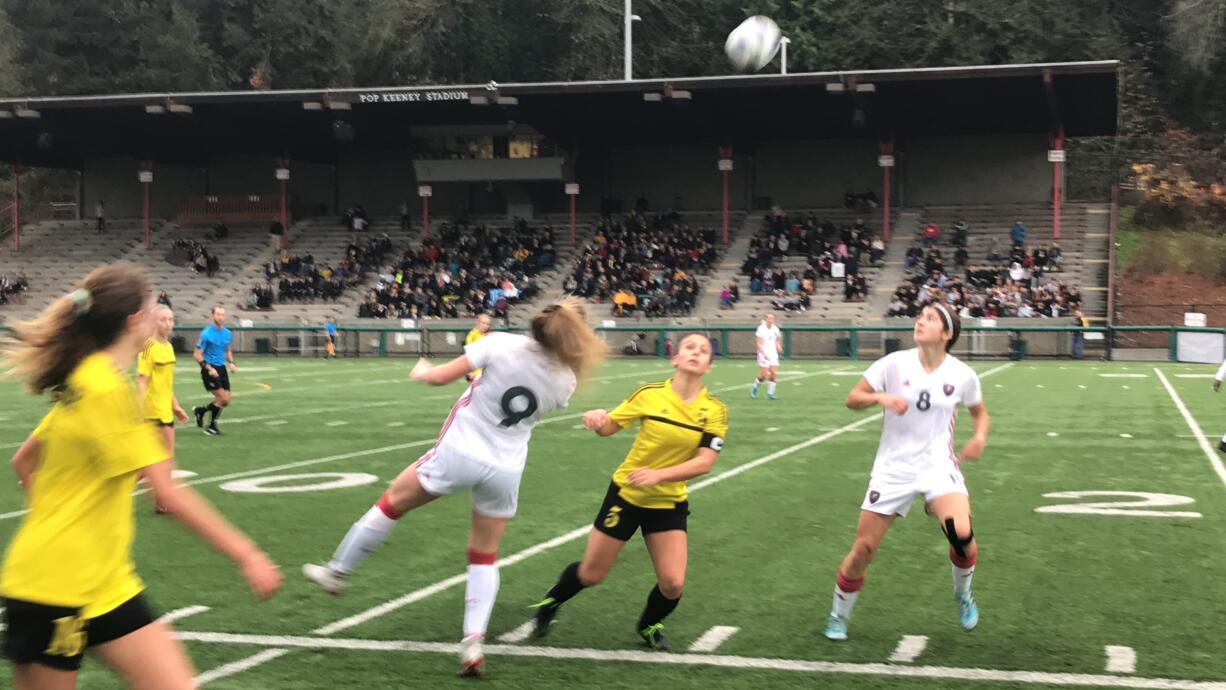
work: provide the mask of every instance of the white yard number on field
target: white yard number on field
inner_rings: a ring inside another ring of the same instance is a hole
[[[379,477],[365,473],[351,473],[328,472],[303,474],[269,476],[231,481],[223,484],[219,487],[226,491],[242,493],[290,493],[319,491],[357,487],[377,482]]]
[[[1144,517],[1197,518],[1203,517],[1201,513],[1192,511],[1153,510],[1157,508],[1194,504],[1195,499],[1185,496],[1171,494],[1121,491],[1066,491],[1043,494],[1044,498],[1059,499],[1083,499],[1097,497],[1131,498],[1137,500],[1123,500],[1083,503],[1072,503],[1037,507],[1034,512],[1045,513]]]

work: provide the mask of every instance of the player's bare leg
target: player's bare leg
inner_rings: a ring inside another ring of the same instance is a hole
[[[671,651],[670,644],[662,633],[663,621],[677,606],[683,593],[688,559],[688,536],[684,530],[670,530],[648,534],[644,536],[657,577],[657,584],[649,594],[646,606],[638,623],[638,633],[650,648],[662,651]]]
[[[482,646],[499,587],[499,575],[496,563],[498,547],[510,518],[489,517],[473,511],[472,526],[467,553],[469,562],[465,602],[466,602],[460,656],[462,676],[479,677],[484,674],[484,660]]]
[[[865,510],[860,513],[855,540],[851,549],[843,560],[837,578],[833,601],[832,611],[827,620],[825,635],[830,640],[845,640],[847,636],[847,625],[863,582],[868,566],[875,557],[881,543],[895,518]]]
[[[424,490],[417,476],[417,462],[403,471],[392,483],[383,495],[350,529],[337,547],[331,560],[326,565],[316,564],[305,564],[302,570],[305,577],[333,596],[342,594],[347,586],[347,578],[368,555],[382,545],[398,519],[407,513],[438,498]]]
[[[594,528],[590,532],[584,555],[580,562],[572,563],[564,569],[557,582],[544,599],[532,607],[536,610],[534,635],[540,638],[547,634],[560,606],[584,589],[601,583],[607,576],[625,543]]]
[[[954,597],[958,607],[960,625],[967,631],[974,630],[979,620],[978,608],[972,594],[972,580],[977,562],[978,550],[972,529],[969,496],[959,493],[950,493],[933,499],[928,505],[928,510],[937,520],[951,545],[949,553],[952,566]]]

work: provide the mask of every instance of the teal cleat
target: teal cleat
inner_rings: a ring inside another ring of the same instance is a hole
[[[824,634],[826,638],[835,641],[842,641],[847,640],[847,621],[835,615],[830,615],[827,619],[827,624]]]
[[[751,399],[756,399],[758,392],[758,384],[756,383],[750,387],[750,395]]]
[[[776,395],[768,393],[767,397],[768,399],[769,400],[774,401],[778,399]]]
[[[973,596],[968,593],[956,596],[958,608],[960,624],[963,629],[968,632],[973,630],[977,625],[979,621],[979,612]]]

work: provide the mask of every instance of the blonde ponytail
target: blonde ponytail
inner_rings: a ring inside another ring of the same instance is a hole
[[[4,357],[10,367],[6,375],[24,378],[27,389],[34,394],[40,394],[49,389],[55,391],[62,389],[70,373],[87,356],[114,343],[127,327],[127,318],[141,310],[151,294],[151,282],[143,270],[133,264],[116,264],[98,268],[89,274],[76,289],[52,303],[34,320],[14,325],[17,338],[5,341]]]
[[[575,373],[576,377],[582,381],[604,357],[606,352],[605,343],[587,323],[586,304],[577,298],[568,297],[546,307],[531,320],[531,335],[536,341]]]

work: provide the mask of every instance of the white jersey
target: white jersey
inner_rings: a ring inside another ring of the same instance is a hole
[[[570,369],[556,360],[531,338],[519,334],[493,333],[466,346],[465,353],[473,369],[483,369],[482,375],[475,380],[455,404],[439,435],[436,448],[453,452],[503,470],[522,471],[533,427],[548,413],[566,406],[576,387],[576,377]]]
[[[876,392],[883,392],[903,397],[909,403],[906,413],[900,416],[888,408],[884,412],[883,428],[872,472],[873,478],[901,482],[913,481],[936,472],[946,473],[950,470],[960,473],[954,445],[954,432],[959,404],[969,407],[983,403],[979,378],[973,369],[952,355],[947,355],[935,372],[927,373],[921,364],[918,348],[895,352],[878,360],[865,371],[864,378]]]
[[[760,339],[762,343],[758,352],[760,357],[765,357],[769,359],[777,359],[778,355],[778,344],[782,337],[781,331],[777,325],[773,325],[769,326],[762,322],[758,327],[755,333],[756,338]]]

